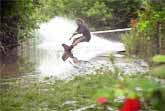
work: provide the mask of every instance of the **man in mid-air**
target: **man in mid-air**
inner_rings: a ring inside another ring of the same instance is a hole
[[[79,43],[82,42],[89,42],[91,38],[91,35],[89,30],[85,23],[82,19],[78,19],[77,18],[76,23],[78,27],[77,29],[70,38],[70,41],[75,35],[80,34],[81,34],[83,35],[77,38],[74,38],[74,39],[71,46],[70,45],[70,49],[71,49]]]
[[[70,57],[75,62],[73,63],[78,63],[78,59],[75,57],[73,55],[71,51],[75,46],[81,42],[89,42],[91,38],[91,35],[89,30],[85,23],[82,19],[76,19],[76,23],[78,27],[77,29],[69,39],[70,41],[75,35],[79,34],[83,34],[82,35],[76,38],[74,38],[72,44],[69,46],[65,45],[67,44],[62,44],[63,48],[64,46],[64,51],[65,51],[62,57],[62,58],[64,61]]]

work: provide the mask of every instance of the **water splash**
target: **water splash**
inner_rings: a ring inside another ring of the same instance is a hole
[[[47,23],[41,24],[39,32],[41,36],[41,40],[42,40],[41,44],[38,46],[41,51],[41,54],[40,65],[38,69],[42,74],[47,76],[51,75],[64,78],[68,76],[68,75],[76,69],[67,61],[66,62],[62,61],[61,57],[63,53],[63,47],[60,45],[63,43],[70,45],[72,41],[69,41],[69,39],[72,34],[76,29],[77,27],[74,21],[66,19],[66,18],[59,17],[55,17]],[[84,60],[88,61],[98,55],[103,54],[109,52],[117,51],[121,51],[124,50],[124,47],[122,43],[117,42],[113,42],[103,39],[100,38],[94,35],[93,34],[91,40],[89,43],[85,42],[78,44],[75,48],[74,46],[73,52],[74,56],[78,58],[80,60]]]

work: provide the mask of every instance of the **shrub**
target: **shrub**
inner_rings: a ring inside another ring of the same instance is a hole
[[[155,55],[152,59],[153,62],[158,63],[165,63],[165,55]]]

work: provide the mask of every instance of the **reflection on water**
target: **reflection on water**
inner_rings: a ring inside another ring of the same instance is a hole
[[[18,70],[18,52],[17,54],[18,50],[17,48],[11,48],[13,49],[8,49],[7,53],[5,54],[7,55],[3,55],[1,52],[0,57],[0,72],[1,76],[6,75],[10,75],[17,74]]]
[[[8,90],[12,88],[14,88],[13,83],[17,82],[15,81],[21,81],[25,82],[23,81],[30,82],[33,78],[33,83],[34,81],[33,77],[34,78],[38,73],[35,71],[38,64],[39,59],[38,56],[39,54],[36,46],[37,44],[37,38],[33,38],[35,39],[31,39],[25,42],[21,43],[21,45],[16,48],[8,49],[6,55],[2,55],[4,54],[0,53],[0,93],[6,92]],[[36,77],[35,80],[37,80]],[[28,84],[27,82],[26,84]]]
[[[18,77],[23,75],[27,73],[29,73],[35,70],[36,65],[37,67],[37,63],[38,63],[36,58],[38,53],[35,43],[36,43],[36,39],[32,39],[30,40],[25,42],[21,44],[21,46],[10,49],[8,49],[6,54],[5,55],[1,53],[0,54],[0,74],[1,78],[6,77],[4,78],[9,77]]]

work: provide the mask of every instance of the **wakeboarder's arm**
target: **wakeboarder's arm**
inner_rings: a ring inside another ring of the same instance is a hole
[[[70,40],[76,35],[78,34],[77,30],[76,30],[69,39]]]

